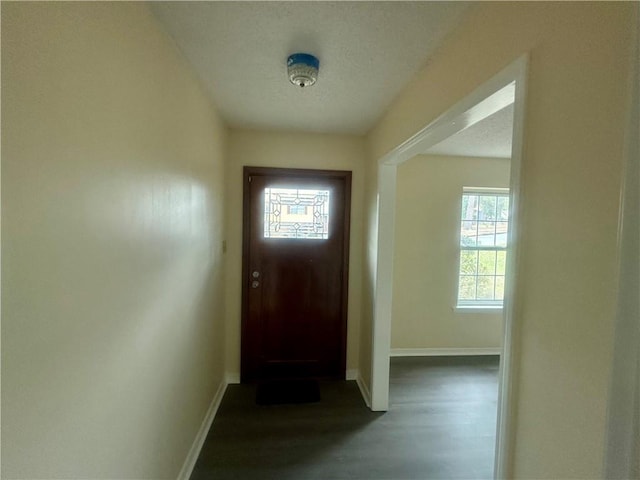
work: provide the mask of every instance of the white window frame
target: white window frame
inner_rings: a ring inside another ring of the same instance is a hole
[[[463,313],[489,312],[494,311],[498,312],[502,311],[504,304],[504,297],[501,301],[493,300],[465,300],[461,301],[459,297],[460,293],[461,261],[461,253],[463,250],[486,251],[504,251],[506,255],[508,244],[501,246],[486,246],[464,247],[461,245],[462,203],[464,195],[476,194],[479,195],[504,196],[509,197],[509,188],[491,187],[463,187],[462,193],[459,198],[460,202],[458,210],[459,213],[457,227],[457,246],[458,252],[457,259],[456,282],[454,305],[454,310]],[[512,219],[507,218],[508,225]]]

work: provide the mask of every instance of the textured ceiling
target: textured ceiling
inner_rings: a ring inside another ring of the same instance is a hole
[[[296,2],[152,2],[152,9],[202,79],[222,117],[232,127],[363,134],[369,130],[398,93],[427,61],[447,33],[454,27],[468,6],[467,2],[379,2],[375,1],[341,2],[306,1]],[[320,59],[320,71],[316,85],[303,89],[289,84],[286,72],[286,57],[295,52],[312,53]]]
[[[443,141],[427,149],[424,153],[442,155],[501,158],[511,158],[513,116],[514,108],[513,103],[507,106],[465,129],[449,137]]]

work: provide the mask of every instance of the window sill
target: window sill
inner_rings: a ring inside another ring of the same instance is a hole
[[[471,313],[475,314],[479,313],[490,314],[497,314],[502,313],[504,307],[500,306],[456,306],[452,309],[456,313]]]

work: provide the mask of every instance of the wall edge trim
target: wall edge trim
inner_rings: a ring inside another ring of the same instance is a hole
[[[460,356],[483,355],[501,355],[503,349],[499,347],[483,347],[481,348],[396,348],[390,350],[390,357],[426,356]]]
[[[189,480],[212,423],[220,406],[228,385],[227,376],[225,376],[221,382],[209,406],[202,423],[196,435],[182,467],[177,478],[179,480]]]
[[[356,373],[356,379],[355,379],[367,408],[371,408],[371,395],[370,391],[361,375],[359,369]]]

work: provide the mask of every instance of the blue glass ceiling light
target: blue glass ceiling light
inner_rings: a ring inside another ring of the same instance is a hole
[[[311,86],[316,82],[319,68],[319,61],[314,55],[303,53],[296,53],[289,56],[287,60],[287,69],[290,82],[295,85],[302,87]]]

